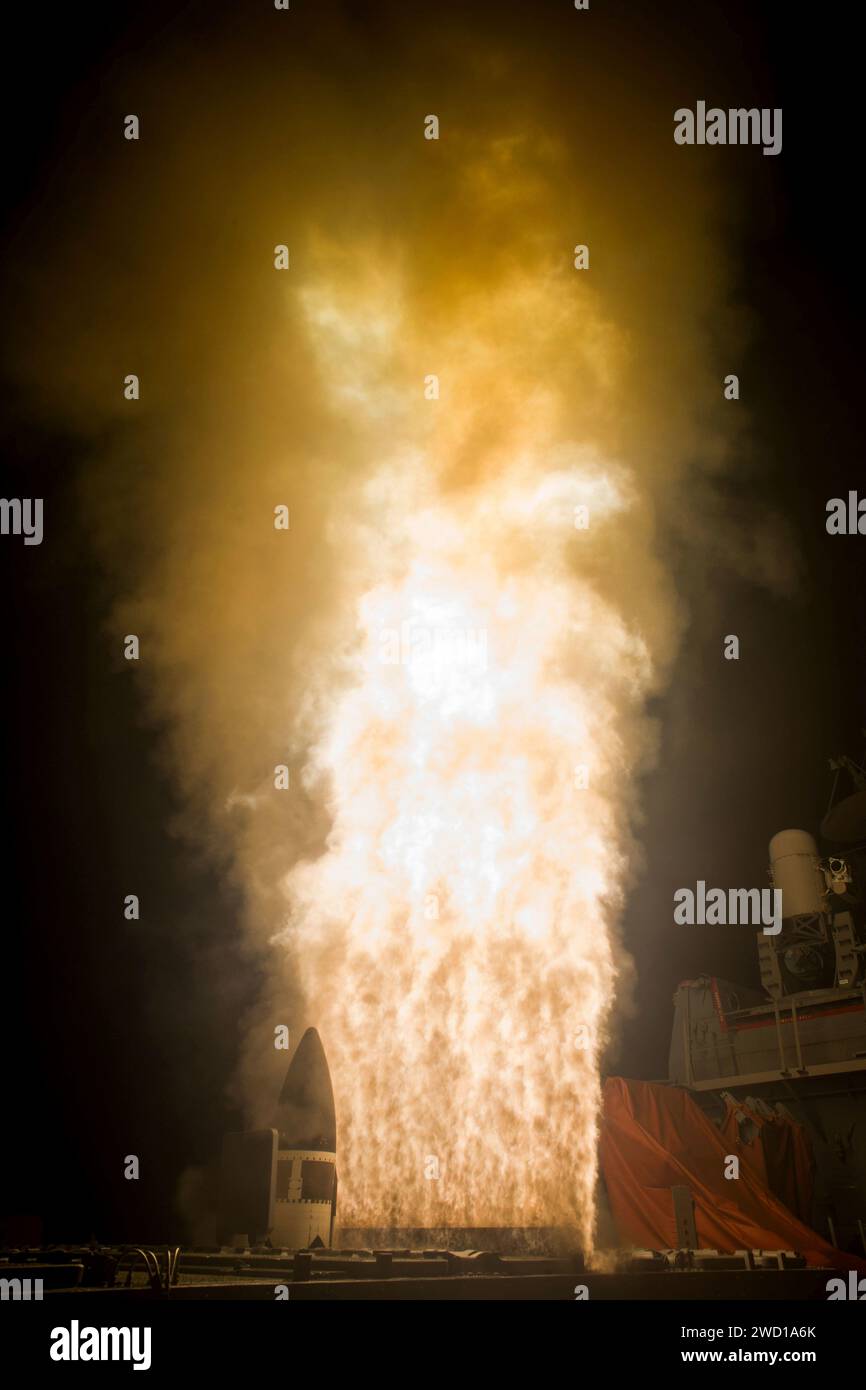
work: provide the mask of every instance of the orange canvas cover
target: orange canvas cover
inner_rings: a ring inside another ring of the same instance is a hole
[[[726,1155],[740,1151],[707,1117],[685,1089],[610,1077],[604,1085],[604,1107],[600,1143],[600,1162],[612,1213],[622,1240],[643,1248],[672,1249],[677,1243],[671,1187],[686,1185],[693,1195],[699,1247],[724,1252],[746,1249],[793,1250],[804,1257],[809,1265],[866,1270],[866,1261],[837,1250],[805,1224],[770,1190],[754,1160],[740,1163],[740,1177],[732,1181],[724,1177]]]
[[[747,1100],[735,1101],[729,1095],[726,1099],[726,1113],[720,1129],[730,1152],[738,1154],[742,1162],[750,1165],[760,1180],[800,1219],[808,1223],[810,1217],[814,1183],[814,1159],[808,1137],[802,1126],[782,1114],[772,1114]],[[755,1130],[754,1138],[744,1140],[738,1121],[738,1112],[744,1114]]]

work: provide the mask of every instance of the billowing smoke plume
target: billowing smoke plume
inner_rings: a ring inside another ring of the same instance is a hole
[[[106,150],[98,178],[74,183],[58,177],[56,210],[33,232],[37,253],[22,310],[40,333],[21,344],[17,366],[34,393],[93,443],[82,483],[83,519],[119,586],[114,630],[141,636],[140,681],[185,803],[188,833],[229,853],[246,901],[245,930],[267,957],[269,979],[238,1075],[251,1120],[268,1123],[275,1093],[274,1024],[317,1025],[331,1065],[339,1121],[341,1221],[350,1225],[572,1225],[591,1242],[600,1058],[629,973],[616,922],[636,870],[636,780],[654,758],[647,699],[663,690],[685,618],[671,556],[719,555],[726,521],[713,487],[734,437],[720,394],[738,326],[728,313],[717,188],[707,182],[708,165],[672,143],[668,94],[642,83],[643,60],[598,45],[557,63],[552,11],[496,26],[437,15],[429,34],[410,28],[396,4],[373,33],[331,7],[234,19],[228,30],[168,34],[159,50],[124,64],[76,134],[76,151]],[[121,138],[127,111],[142,119],[138,143]],[[128,372],[141,377],[141,401],[122,398]],[[575,244],[589,246],[589,269],[574,269]],[[274,269],[274,247],[289,246],[289,270]],[[438,115],[440,139],[424,140],[426,115]],[[289,789],[274,786],[277,766],[289,768]]]

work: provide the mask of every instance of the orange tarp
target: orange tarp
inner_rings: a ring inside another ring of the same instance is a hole
[[[797,1217],[769,1188],[753,1155],[744,1160],[743,1145],[718,1130],[685,1089],[611,1077],[605,1084],[599,1159],[612,1213],[621,1240],[643,1248],[670,1249],[678,1245],[671,1187],[687,1185],[694,1199],[698,1246],[727,1253],[742,1249],[791,1250],[804,1256],[809,1265],[866,1270],[866,1261],[837,1250]],[[741,1156],[739,1179],[725,1179],[726,1156],[733,1153]]]
[[[728,1096],[726,1113],[720,1129],[730,1153],[738,1154],[743,1162],[751,1166],[762,1183],[783,1202],[796,1217],[808,1223],[810,1217],[814,1182],[814,1158],[806,1133],[801,1125],[780,1114],[769,1115],[746,1101],[734,1101]],[[738,1122],[738,1111],[742,1112],[757,1132],[751,1140],[743,1140]]]

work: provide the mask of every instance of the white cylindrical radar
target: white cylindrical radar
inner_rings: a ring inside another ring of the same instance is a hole
[[[820,868],[817,844],[810,833],[797,829],[789,829],[777,833],[770,841],[769,852],[774,886],[782,892],[782,915],[784,919],[821,913],[826,910],[826,884]]]

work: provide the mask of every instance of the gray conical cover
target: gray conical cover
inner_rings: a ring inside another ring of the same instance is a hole
[[[336,1125],[333,1093],[328,1066],[323,1047],[316,1029],[311,1027],[306,1030],[289,1065],[278,1103],[274,1124],[279,1133],[281,1149],[304,1149],[323,1152],[336,1152]]]

